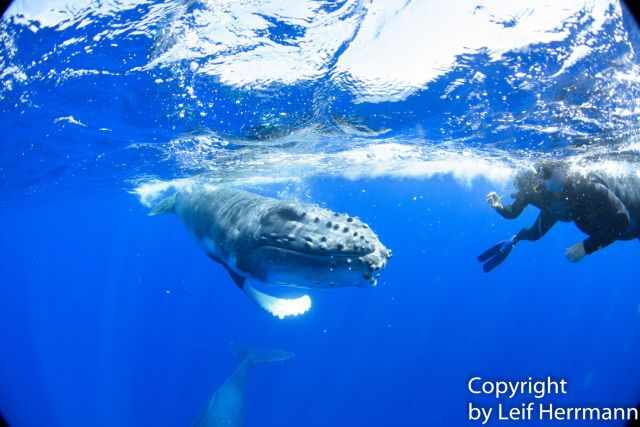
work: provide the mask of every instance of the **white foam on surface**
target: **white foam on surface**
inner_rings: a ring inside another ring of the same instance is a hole
[[[615,160],[604,160],[596,162],[592,162],[586,163],[582,162],[578,159],[574,159],[570,162],[572,170],[581,173],[586,174],[590,172],[600,172],[611,177],[621,177],[635,174],[635,175],[640,177],[640,172],[636,165],[631,164]]]
[[[585,45],[579,45],[572,51],[568,58],[565,59],[559,71],[555,73],[552,77],[557,77],[564,73],[571,67],[590,54],[591,54],[592,50],[589,46]]]
[[[242,187],[257,187],[277,184],[298,183],[320,177],[336,177],[351,180],[361,180],[381,178],[404,179],[427,179],[437,176],[450,176],[462,185],[471,185],[475,180],[482,179],[497,185],[506,185],[514,173],[516,167],[530,163],[524,159],[516,160],[502,152],[453,147],[441,147],[428,144],[411,144],[392,141],[379,141],[333,152],[318,151],[316,145],[312,145],[308,151],[279,149],[275,146],[263,151],[252,147],[246,149],[230,150],[221,153],[210,144],[202,142],[202,138],[196,138],[213,152],[209,157],[201,153],[195,158],[180,154],[174,159],[182,171],[194,170],[194,177],[169,180],[144,177],[135,182],[132,191],[144,206],[150,207],[174,191],[190,191],[195,186],[204,186],[232,185]],[[175,145],[169,144],[166,157],[171,159]],[[196,147],[195,151],[202,151],[204,147]]]
[[[276,0],[257,3],[242,1],[221,1],[206,3],[189,13],[184,6],[176,4],[174,17],[158,40],[156,52],[142,70],[168,66],[184,61],[200,60],[194,72],[217,77],[222,84],[245,89],[256,89],[275,84],[289,85],[325,78],[352,92],[356,103],[401,101],[458,66],[459,55],[486,53],[492,61],[499,61],[505,53],[524,51],[534,45],[563,41],[571,35],[570,28],[578,24],[586,26],[581,34],[596,34],[610,19],[620,19],[622,13],[617,0],[540,0],[523,3],[509,0],[490,0],[479,2],[452,0],[446,2],[393,0],[347,1],[337,10],[326,11],[320,2],[305,0]],[[297,29],[296,35],[288,35],[282,40],[274,40],[267,33],[274,25],[273,21]],[[574,64],[590,52],[584,42],[572,47],[565,62],[565,68]]]
[[[615,11],[613,16],[621,16],[621,11],[618,2],[601,0],[569,0],[518,2],[503,0],[472,2],[465,0],[450,0],[446,2],[438,2],[394,0],[372,2],[365,19],[355,39],[336,64],[336,73],[351,81],[358,102],[400,101],[435,79],[451,70],[456,64],[458,55],[478,52],[484,48],[492,60],[498,60],[506,53],[525,49],[530,45],[564,40],[569,34],[566,28],[577,20],[581,13],[593,18],[589,30],[596,33],[607,20],[610,7]]]
[[[358,24],[358,2],[349,1],[337,10],[329,12],[323,11],[321,2],[306,0],[287,0],[255,2],[229,0],[203,3],[202,7],[190,14],[178,14],[158,41],[159,48],[150,62],[141,69],[145,70],[172,65],[180,61],[201,59],[203,63],[197,69],[197,73],[215,76],[226,85],[252,89],[271,84],[293,84],[297,82],[319,78],[328,72],[328,65],[342,44],[352,36]],[[285,25],[297,29],[299,34],[292,39],[275,42],[266,33],[274,25],[269,18],[274,19]]]
[[[174,179],[165,181],[155,178],[150,178],[148,179],[142,178],[135,187],[129,192],[135,195],[143,206],[150,208],[163,198],[178,190],[188,191],[192,186],[194,182],[193,178]]]
[[[294,147],[288,144],[281,148],[277,143],[268,147],[252,145],[244,147],[237,141],[241,148],[231,149],[210,142],[217,136],[188,136],[188,143],[173,142],[165,145],[164,159],[175,164],[185,174],[192,172],[193,177],[168,180],[147,177],[137,180],[132,191],[144,206],[149,207],[175,190],[188,191],[195,186],[207,186],[230,185],[247,188],[304,183],[317,178],[340,178],[348,180],[387,179],[424,180],[446,175],[464,186],[470,186],[479,179],[500,187],[507,186],[518,169],[529,166],[547,157],[488,147],[471,147],[463,142],[435,145],[423,140],[377,139],[351,139],[349,144],[319,135]],[[603,171],[609,174],[618,175],[638,173],[634,163],[623,160],[640,153],[640,143],[632,137],[628,142],[619,145],[616,151],[621,159],[615,160],[606,157],[611,154],[609,146],[592,146],[565,159],[578,171]]]
[[[383,177],[402,178],[430,178],[437,175],[449,175],[461,182],[468,184],[475,179],[482,178],[496,182],[504,182],[512,176],[513,167],[503,162],[489,159],[485,157],[480,153],[471,149],[456,151],[425,146],[416,146],[390,142],[382,144],[377,144],[351,150],[334,155],[339,162],[349,164],[341,172],[346,178],[355,179]]]
[[[14,0],[11,4],[6,13],[6,17],[19,17],[23,20],[36,22],[42,27],[57,27],[58,30],[62,30],[75,23],[79,24],[84,17],[90,12],[97,15],[108,15],[134,8],[138,6],[150,2],[147,0],[127,0],[107,1],[81,0],[48,0],[44,1],[30,0]],[[34,31],[35,27],[29,27]]]

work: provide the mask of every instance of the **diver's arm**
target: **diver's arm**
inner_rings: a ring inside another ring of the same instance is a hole
[[[558,220],[551,214],[543,210],[538,216],[535,222],[531,227],[527,229],[523,229],[514,236],[514,244],[522,240],[533,241],[537,241],[547,233]]]
[[[518,217],[522,212],[528,204],[523,198],[517,197],[511,205],[504,206],[501,201],[500,197],[494,192],[487,194],[487,200],[491,207],[495,209],[501,216],[507,219],[513,219]]]
[[[597,236],[590,236],[582,242],[584,250],[587,255],[592,253],[609,245],[618,239],[614,236],[610,235],[601,235]]]

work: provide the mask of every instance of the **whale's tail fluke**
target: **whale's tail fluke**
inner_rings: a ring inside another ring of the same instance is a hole
[[[248,363],[250,365],[254,365],[264,363],[277,362],[292,359],[295,355],[294,353],[282,350],[274,349],[257,349],[240,346],[236,344],[232,344],[232,350],[234,354],[244,362]]]
[[[242,287],[246,294],[262,308],[276,317],[280,319],[291,316],[297,316],[306,313],[311,307],[311,299],[307,294],[297,298],[281,298],[266,294],[258,290],[247,283],[245,283]]]
[[[154,216],[166,213],[173,213],[175,209],[176,199],[177,194],[173,194],[163,199],[154,206],[153,206],[148,215],[150,216]]]

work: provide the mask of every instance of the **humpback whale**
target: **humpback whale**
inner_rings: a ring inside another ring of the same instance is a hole
[[[375,286],[381,270],[391,256],[391,252],[380,241],[375,233],[362,221],[346,214],[341,214],[313,205],[275,199],[234,188],[195,186],[190,188],[180,189],[154,206],[148,214],[174,213],[186,224],[211,259],[225,268],[236,285],[262,308],[279,318],[301,314],[309,310],[312,302],[308,295],[296,298],[280,298],[260,291],[249,282],[304,288],[322,288],[352,286],[367,287]]]
[[[250,368],[257,364],[262,363],[281,361],[291,359],[294,355],[288,352],[277,350],[261,351],[245,351],[243,355],[242,360],[233,373],[215,393],[211,397],[205,409],[194,427],[239,427],[244,426],[244,391],[247,375]]]

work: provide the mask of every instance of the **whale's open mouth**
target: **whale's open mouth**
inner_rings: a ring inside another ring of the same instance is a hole
[[[380,245],[369,247],[366,251],[361,249],[354,251],[346,249],[338,250],[324,249],[301,249],[271,244],[264,244],[254,248],[251,252],[251,257],[259,268],[255,269],[262,271],[264,276],[279,284],[302,286],[311,283],[317,283],[311,286],[355,286],[359,283],[375,286],[381,270],[386,264],[391,255],[390,251]]]
[[[275,250],[295,255],[313,258],[320,260],[324,259],[347,258],[359,258],[365,256],[374,252],[374,248],[370,247],[365,253],[361,250],[348,250],[336,248],[334,249],[320,247],[316,249],[310,248],[295,248],[270,244],[256,246],[255,250],[265,249],[268,250]]]

